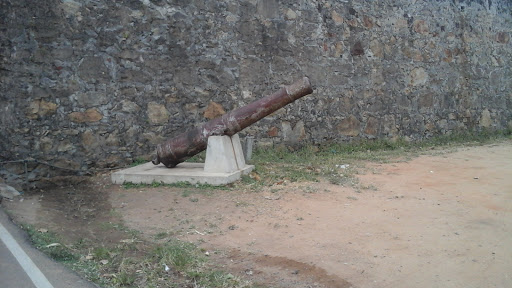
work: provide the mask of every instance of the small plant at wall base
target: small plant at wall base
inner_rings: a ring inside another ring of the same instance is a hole
[[[199,183],[193,184],[189,182],[179,182],[168,184],[163,183],[154,181],[151,184],[139,183],[126,182],[122,184],[123,188],[128,189],[146,188],[150,187],[155,188],[161,187],[184,188],[192,188],[200,190],[227,190],[231,189],[231,185],[220,186],[216,186],[209,184],[205,184]],[[173,168],[168,168],[171,169]]]
[[[132,163],[130,166],[133,167],[144,164],[150,162],[142,158],[136,158]]]
[[[409,142],[401,138],[393,140],[382,139],[370,140],[358,140],[348,143],[334,143],[315,146],[306,146],[300,149],[291,151],[282,146],[271,149],[255,149],[252,163],[256,165],[257,172],[262,182],[270,185],[284,179],[291,181],[317,181],[321,177],[329,179],[331,183],[356,185],[357,181],[353,180],[355,171],[351,168],[340,172],[337,167],[350,164],[356,160],[379,162],[386,162],[390,159],[409,158],[413,155],[437,147],[448,147],[454,145],[479,145],[502,139],[512,139],[512,129],[494,131],[488,130],[461,132],[429,138],[421,141]],[[257,181],[249,177],[243,177],[241,182],[251,185]]]

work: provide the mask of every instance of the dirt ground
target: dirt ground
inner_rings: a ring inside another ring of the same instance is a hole
[[[226,270],[272,287],[512,287],[512,144],[511,140],[497,144],[438,151],[404,161],[383,164],[364,162],[352,164],[350,168],[356,171],[357,183],[348,187],[331,184],[327,181],[290,183],[282,180],[272,186],[239,186],[245,189],[221,190],[165,187],[125,189],[109,183],[109,175],[104,175],[82,185],[58,184],[63,187],[25,195],[23,200],[1,203],[18,222],[33,223],[66,234],[70,239],[91,238],[114,242],[126,236],[100,232],[96,227],[117,217],[121,218],[126,226],[142,232],[144,237],[153,241],[165,241],[165,237],[173,237],[197,243],[209,253],[211,260]]]

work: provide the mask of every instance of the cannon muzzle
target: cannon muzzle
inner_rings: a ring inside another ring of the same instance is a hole
[[[199,127],[197,127],[178,135],[157,146],[156,153],[157,154],[152,163],[156,165],[163,163],[166,167],[171,168],[202,151],[206,149],[209,136],[220,136],[224,135],[231,136],[290,103],[313,92],[311,85],[308,78],[305,77],[300,80],[268,96],[232,111],[208,122]]]

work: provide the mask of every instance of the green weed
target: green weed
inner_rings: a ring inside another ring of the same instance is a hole
[[[199,287],[236,287],[240,288],[247,287],[252,287],[250,282],[241,280],[241,279],[229,273],[226,273],[222,271],[194,272],[189,273],[189,277],[195,280],[199,285]]]
[[[171,265],[175,269],[182,272],[198,267],[200,263],[204,262],[204,258],[199,255],[199,251],[196,246],[190,243],[177,241],[171,241],[171,242],[156,247],[152,252],[153,258],[156,262],[162,265]]]
[[[365,164],[360,161],[367,161],[381,163],[386,163],[390,161],[400,161],[409,160],[418,155],[436,148],[445,148],[457,145],[479,145],[502,139],[512,139],[511,129],[500,131],[492,131],[488,130],[459,132],[430,138],[420,141],[407,141],[401,138],[391,140],[387,139],[357,140],[346,143],[328,143],[317,146],[309,145],[297,150],[288,149],[284,146],[280,146],[270,149],[256,149],[253,154],[253,163],[261,180],[256,180],[247,176],[242,177],[241,183],[255,189],[260,189],[254,184],[260,182],[264,185],[270,185],[285,180],[294,181],[317,181],[321,178],[327,179],[333,184],[354,186],[358,182],[354,176],[360,166]],[[351,168],[347,169],[339,169],[343,166]]]
[[[133,167],[143,164],[148,163],[148,160],[141,158],[137,158],[129,165],[132,167]]]
[[[203,151],[186,160],[185,162],[198,163],[204,163],[204,162],[206,158],[206,151],[207,150]]]
[[[213,270],[209,266],[203,251],[193,244],[173,239],[161,245],[153,244],[139,248],[132,245],[112,244],[108,246],[101,246],[93,247],[94,243],[90,241],[80,241],[75,245],[73,251],[63,244],[54,232],[41,232],[29,224],[21,226],[27,231],[34,246],[56,260],[66,265],[81,274],[87,279],[104,287],[190,287],[189,283],[196,283],[194,287],[229,288],[236,288],[253,287],[250,282],[242,280],[229,273]],[[124,225],[109,223],[108,227],[124,230]],[[155,235],[156,238],[164,238],[170,236],[166,231]]]
[[[124,182],[122,185],[124,189],[135,189],[139,188],[148,187],[148,184],[136,183],[128,182]]]
[[[36,248],[40,250],[51,258],[57,261],[62,262],[72,262],[77,260],[78,256],[73,253],[71,249],[64,245],[56,233],[50,231],[46,232],[41,232],[37,230],[31,225],[23,225],[22,228],[26,231],[29,236],[30,240]]]
[[[170,236],[171,235],[167,232],[160,232],[158,233],[153,237],[157,240],[165,239],[166,238]]]
[[[118,273],[115,278],[113,278],[115,284],[119,284],[121,286],[130,286],[134,284],[136,279],[136,277],[135,273],[130,273],[126,271],[122,271]]]
[[[132,189],[149,188],[149,187],[156,188],[161,187],[184,188],[192,188],[204,190],[227,190],[231,189],[229,185],[225,186],[217,186],[209,184],[198,183],[194,184],[187,182],[179,182],[168,184],[160,182],[155,181],[150,184],[140,183],[125,182],[122,184],[123,188],[128,189]]]
[[[101,228],[106,230],[113,229],[115,230],[124,232],[130,235],[131,237],[136,238],[140,233],[139,231],[126,227],[124,224],[120,223],[109,222],[105,222],[100,224]]]
[[[105,259],[109,259],[111,254],[110,253],[109,249],[108,249],[104,247],[96,247],[98,248],[94,248],[92,254],[93,255],[95,259],[99,259],[101,260]]]

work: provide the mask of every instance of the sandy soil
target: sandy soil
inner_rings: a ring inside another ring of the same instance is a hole
[[[87,227],[99,221],[106,221],[113,210],[121,216],[128,227],[141,231],[146,238],[155,239],[154,235],[167,235],[195,242],[208,251],[212,260],[228,270],[273,287],[512,287],[512,140],[497,144],[478,147],[461,147],[453,151],[436,151],[432,155],[415,157],[409,161],[385,164],[361,163],[355,165],[359,182],[355,187],[343,187],[326,182],[314,183],[294,183],[280,182],[270,187],[254,186],[258,189],[206,190],[168,187],[125,189],[107,183],[108,176],[88,186],[89,194],[83,195],[87,189],[63,190],[28,196],[22,201],[3,203],[20,222],[36,222],[52,226],[77,237],[93,237],[95,232]]]

